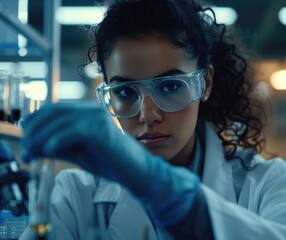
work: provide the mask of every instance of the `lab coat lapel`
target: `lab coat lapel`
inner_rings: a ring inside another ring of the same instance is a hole
[[[109,220],[108,231],[110,239],[122,240],[133,239],[142,239],[142,234],[143,228],[146,228],[148,232],[148,240],[158,240],[152,223],[150,219],[145,211],[138,201],[125,189],[120,185],[116,183],[100,178],[98,184],[96,193],[93,199],[93,203],[115,203],[116,205],[114,209],[111,217]]]
[[[236,202],[236,197],[234,189],[232,167],[230,163],[225,160],[224,154],[224,150],[220,140],[214,131],[208,123],[205,124],[206,128],[205,135],[206,140],[205,145],[205,154],[203,175],[202,180],[204,184],[212,189],[222,196],[227,200],[234,202]]]
[[[142,207],[138,201],[133,198],[127,190],[122,190],[122,193],[119,199],[112,215],[109,226],[108,231],[110,233],[111,239],[115,239],[119,240],[120,239],[124,240],[129,239],[139,239],[137,240],[143,239],[142,232],[145,227],[148,233],[148,240],[156,240],[158,239],[155,232],[154,228],[147,214]]]

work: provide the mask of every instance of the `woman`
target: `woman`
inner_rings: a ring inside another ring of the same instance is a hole
[[[261,136],[262,124],[258,117],[259,110],[250,98],[252,83],[248,64],[233,41],[228,40],[224,25],[219,25],[208,16],[202,6],[192,1],[182,0],[133,0],[127,1],[115,1],[109,8],[103,21],[93,29],[92,35],[95,41],[89,52],[90,61],[97,61],[106,82],[96,89],[103,107],[94,103],[78,104],[56,104],[44,107],[26,119],[24,127],[24,159],[29,162],[31,158],[44,156],[58,158],[76,163],[89,172],[78,170],[66,170],[59,174],[52,197],[52,220],[53,226],[52,239],[86,239],[95,227],[105,225],[110,239],[140,239],[140,230],[147,229],[149,239],[284,239],[286,235],[286,167],[284,162],[278,158],[266,161],[258,154],[261,150],[263,140]],[[107,112],[118,118],[124,134],[114,125]]]

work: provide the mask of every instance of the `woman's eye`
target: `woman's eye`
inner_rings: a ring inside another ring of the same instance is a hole
[[[135,90],[129,87],[121,87],[117,89],[116,89],[115,93],[120,97],[129,97],[134,95],[135,94],[136,94]]]
[[[160,88],[162,92],[168,93],[172,93],[177,91],[180,86],[180,84],[172,82],[168,83],[166,83],[162,84]]]

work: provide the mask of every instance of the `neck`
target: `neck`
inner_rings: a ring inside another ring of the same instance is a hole
[[[191,164],[193,160],[194,153],[195,137],[195,133],[194,133],[186,144],[176,156],[169,161],[172,165],[177,166],[189,167]]]

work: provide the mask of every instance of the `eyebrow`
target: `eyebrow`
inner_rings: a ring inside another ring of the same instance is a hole
[[[157,78],[161,77],[170,76],[181,74],[185,74],[185,72],[181,70],[177,69],[173,69],[168,71],[153,77],[151,78]],[[114,82],[124,82],[135,81],[135,79],[132,79],[119,76],[115,76],[110,79],[109,83]]]

